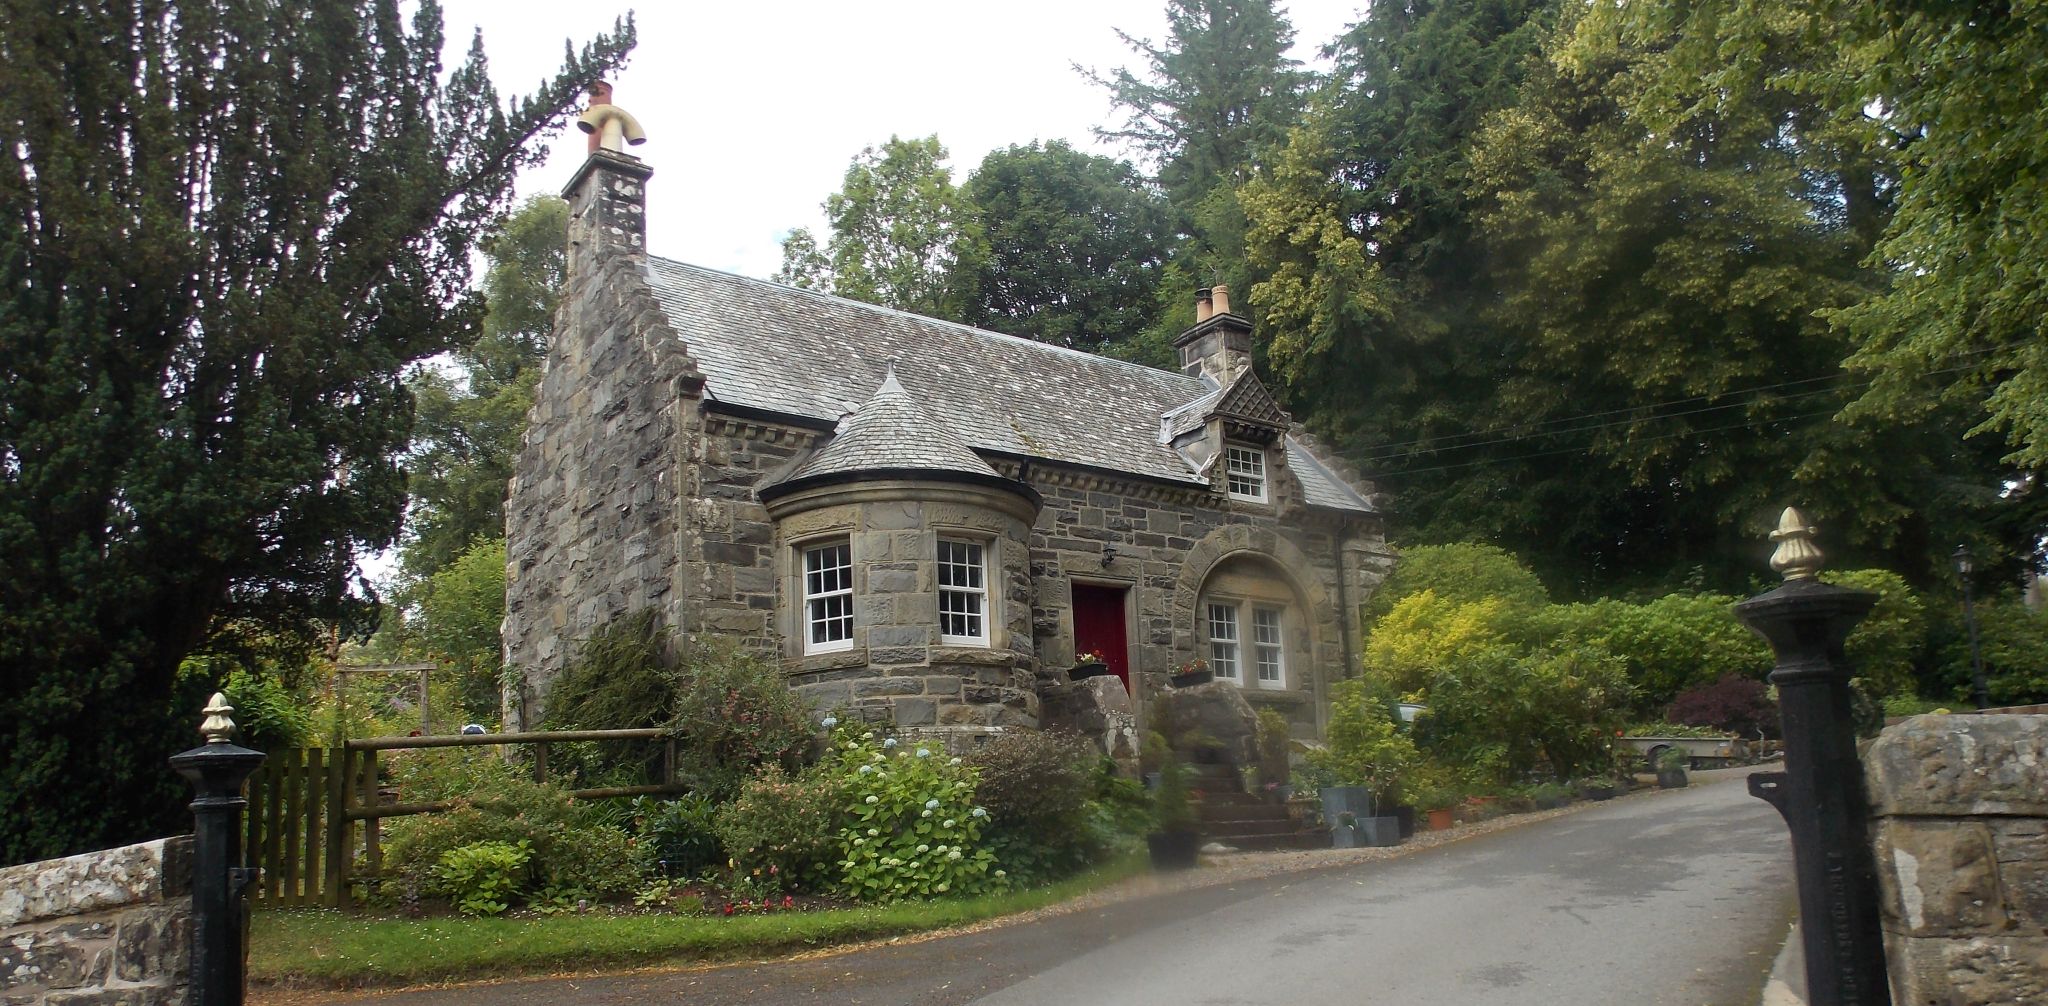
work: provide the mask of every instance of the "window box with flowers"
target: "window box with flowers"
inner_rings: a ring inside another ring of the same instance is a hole
[[[1112,673],[1103,654],[1090,651],[1078,654],[1075,658],[1074,666],[1068,672],[1069,680],[1078,681],[1086,678],[1107,675]]]
[[[1169,684],[1175,688],[1185,688],[1208,683],[1214,680],[1215,676],[1205,660],[1197,659],[1180,665],[1170,677]]]

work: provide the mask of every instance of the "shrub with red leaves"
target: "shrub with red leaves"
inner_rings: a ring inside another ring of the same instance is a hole
[[[1764,683],[1751,678],[1729,675],[1712,684],[1697,686],[1678,693],[1665,716],[1671,723],[1720,729],[1750,739],[1777,737],[1779,730],[1778,710]]]

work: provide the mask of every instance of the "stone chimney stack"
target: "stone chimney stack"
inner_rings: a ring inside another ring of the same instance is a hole
[[[1250,366],[1252,326],[1248,320],[1231,313],[1228,287],[1220,283],[1212,288],[1196,291],[1196,323],[1175,340],[1183,373],[1189,376],[1207,376],[1220,386],[1225,386]]]
[[[590,90],[591,104],[576,123],[590,138],[590,154],[561,194],[569,205],[570,216],[567,272],[572,277],[579,275],[605,254],[621,253],[638,258],[645,256],[645,184],[653,168],[623,150],[625,146],[645,143],[646,135],[631,114],[611,103],[611,85],[599,80]]]

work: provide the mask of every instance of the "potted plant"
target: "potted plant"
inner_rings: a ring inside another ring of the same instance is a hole
[[[1579,781],[1578,792],[1581,798],[1598,801],[1613,799],[1619,793],[1619,784],[1612,777],[1592,777]]]
[[[1435,831],[1449,829],[1455,824],[1454,809],[1461,798],[1456,788],[1441,780],[1422,780],[1411,786],[1410,793],[1416,807],[1422,810],[1429,830]]]
[[[1103,653],[1095,651],[1087,651],[1076,655],[1074,665],[1068,672],[1070,680],[1078,681],[1086,678],[1111,674]]]
[[[1213,674],[1204,660],[1195,659],[1181,665],[1175,670],[1169,680],[1169,686],[1176,688],[1184,688],[1207,683],[1213,680]]]
[[[1151,863],[1155,870],[1182,870],[1196,867],[1200,841],[1195,810],[1190,800],[1185,768],[1173,755],[1162,734],[1148,734],[1145,748],[1149,759],[1158,765],[1158,783],[1152,794],[1154,831],[1146,836]]]
[[[1341,849],[1361,847],[1362,839],[1357,828],[1357,816],[1351,812],[1345,811],[1337,815],[1331,828],[1332,840],[1332,847]]]
[[[1348,811],[1364,819],[1384,814],[1398,826],[1400,795],[1409,789],[1408,780],[1422,762],[1411,736],[1401,728],[1385,695],[1371,692],[1361,678],[1340,683],[1333,691],[1327,746],[1308,752],[1307,761],[1314,773],[1327,783],[1321,791],[1326,819]],[[1412,834],[1413,810],[1408,809],[1408,834]]]
[[[1689,760],[1686,752],[1681,748],[1674,746],[1665,749],[1659,754],[1656,765],[1656,774],[1659,787],[1665,789],[1683,788],[1688,785],[1687,769]]]

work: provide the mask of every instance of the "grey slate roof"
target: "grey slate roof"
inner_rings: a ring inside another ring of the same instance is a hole
[[[646,269],[652,292],[706,378],[705,394],[716,401],[828,423],[856,411],[893,362],[900,386],[935,419],[971,449],[1090,467],[1194,486],[1209,483],[1160,437],[1162,417],[1216,390],[1202,379],[650,256]],[[1289,458],[1312,505],[1362,511],[1373,509],[1352,488],[1290,440]]]
[[[873,396],[841,424],[835,438],[796,468],[787,481],[872,469],[908,469],[971,473],[997,479],[1000,475],[961,440],[926,411],[908,394],[891,370]]]

